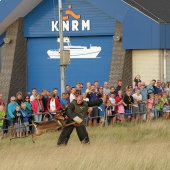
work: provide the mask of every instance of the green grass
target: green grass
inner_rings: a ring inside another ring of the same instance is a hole
[[[117,124],[111,127],[99,128],[88,128],[91,144],[89,145],[81,145],[75,132],[72,135],[67,147],[58,147],[56,145],[59,132],[50,132],[38,137],[35,144],[32,144],[31,137],[10,141],[7,139],[0,141],[0,152],[1,162],[0,169],[7,170],[5,169],[14,170],[25,170],[29,169],[42,170],[90,170],[135,170],[170,170],[170,121],[154,121],[154,122],[138,124]]]

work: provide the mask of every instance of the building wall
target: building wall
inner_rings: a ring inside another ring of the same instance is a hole
[[[153,79],[159,79],[163,81],[163,51],[161,50],[133,50],[132,53],[132,72],[133,78],[137,75],[139,74],[141,76],[141,80],[145,82],[147,84]]]
[[[67,30],[64,31],[64,37],[68,36],[73,46],[79,46],[87,48],[83,53],[83,55],[89,53],[91,56],[88,58],[79,57],[75,59],[71,58],[71,63],[66,69],[65,78],[66,76],[66,84],[74,86],[76,82],[83,82],[86,89],[86,82],[90,81],[92,83],[97,79],[102,86],[104,81],[109,81],[110,62],[111,63],[113,43],[113,36],[115,29],[115,18],[111,17],[103,11],[99,9],[86,0],[78,1],[80,0],[74,0],[71,2],[72,6],[71,10],[76,14],[82,16],[78,19],[76,19],[71,16],[66,14],[66,12],[68,9],[69,1],[63,1],[63,15],[68,16],[68,20],[64,21],[70,23],[69,27],[69,31]],[[59,50],[59,43],[56,39],[60,37],[58,31],[52,31],[52,21],[58,21],[58,1],[45,0],[25,17],[24,24],[24,34],[28,39],[27,49],[28,51],[28,72],[27,76],[28,80],[28,92],[35,86],[39,92],[42,88],[52,90],[52,88],[57,87],[60,89],[60,74],[59,59],[51,59],[47,52],[47,51],[52,50]],[[101,49],[100,53],[98,54],[96,58],[91,57],[94,54],[88,50],[88,48],[100,47]],[[81,30],[83,20],[85,21],[90,20],[90,29]],[[75,21],[80,24],[77,31],[72,29],[73,24],[71,24]],[[64,43],[65,48],[68,45],[67,43]],[[82,52],[82,49],[78,51]]]
[[[105,35],[113,35],[115,26],[116,19],[115,18],[110,16],[103,11],[98,9],[95,5],[90,5],[92,4],[85,0],[74,0],[70,1],[63,1],[63,14],[64,16],[68,16],[68,20],[64,21],[69,23],[69,30],[65,31],[64,32],[64,36],[84,36]],[[56,24],[57,23],[55,22],[59,20],[58,11],[58,0],[45,0],[41,3],[26,16],[25,15],[24,26],[24,33],[25,37],[54,37],[59,36],[59,32],[53,31],[52,30],[52,22]],[[80,15],[80,19],[76,19],[71,16],[66,14],[66,10],[68,10],[68,6],[71,4],[72,6],[71,10],[75,13],[75,14]],[[90,30],[82,30],[82,20],[86,21],[90,19]],[[72,31],[72,21],[77,21],[79,25],[78,27],[79,31]]]
[[[114,34],[115,36],[118,35],[120,36],[120,40],[118,41],[114,41],[114,43],[112,55],[112,60],[110,68],[109,83],[112,85],[117,86],[117,80],[120,80],[120,78],[123,82],[123,87],[125,90],[125,86],[126,86],[132,83],[132,55],[131,50],[127,50],[123,49],[122,44],[123,39],[122,28],[122,23],[121,23],[117,21],[116,24],[115,32]]]
[[[6,37],[10,38],[11,42],[8,44],[4,44],[2,48],[2,57],[3,55],[1,62],[2,62],[2,66],[0,74],[0,85],[1,93],[2,93],[4,97],[4,101],[6,102],[8,101],[10,96],[15,95],[16,95],[17,91],[22,91],[24,94],[26,91],[26,39],[24,38],[23,31],[23,19],[18,19],[18,20],[8,27],[6,31]]]
[[[166,52],[167,54],[166,55],[166,59],[167,63],[166,61],[166,66],[167,78],[166,76],[167,81],[169,81],[170,83],[170,50],[167,50]]]

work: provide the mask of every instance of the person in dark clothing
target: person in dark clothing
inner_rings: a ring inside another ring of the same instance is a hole
[[[17,92],[16,97],[16,102],[17,102],[20,107],[22,103],[24,103],[22,92]]]
[[[118,91],[122,89],[122,80],[118,80],[117,86],[115,90],[115,96],[118,96]]]
[[[125,107],[125,118],[129,121],[130,121],[132,117],[132,113],[131,109],[132,105],[134,102],[134,100],[132,96],[131,95],[131,91],[127,91],[125,95],[124,96],[124,103],[127,104],[123,107]]]
[[[23,130],[22,126],[23,120],[23,116],[20,110],[20,106],[18,105],[17,105],[15,110],[14,113],[14,117],[15,115],[14,120],[14,128],[16,129],[17,137],[21,137],[22,135]]]
[[[90,115],[91,121],[90,119],[88,123],[89,125],[93,124],[93,126],[97,126],[97,119],[99,115],[98,112],[98,108],[94,108]],[[91,102],[97,99],[98,95],[98,92],[96,92],[96,87],[93,85],[91,85],[91,91],[87,93],[87,97],[89,100]]]
[[[75,122],[78,125],[72,125],[64,127],[60,135],[58,140],[57,145],[65,145],[67,144],[71,134],[73,131],[75,127],[76,129],[76,131],[78,136],[81,143],[86,144],[90,143],[89,137],[84,124],[84,114],[86,114],[88,110],[88,106],[90,107],[94,106],[98,106],[99,105],[103,102],[102,99],[98,99],[92,102],[87,103],[86,101],[83,101],[83,97],[79,95],[77,98],[77,100],[73,100],[73,102],[69,104],[67,111],[68,120],[67,123]]]
[[[47,94],[47,90],[42,90],[41,94],[42,96],[42,101],[44,108],[44,112],[48,112],[47,104],[49,99],[49,96]]]
[[[138,86],[138,83],[141,82],[140,75],[136,75],[135,79],[134,77],[135,86]]]

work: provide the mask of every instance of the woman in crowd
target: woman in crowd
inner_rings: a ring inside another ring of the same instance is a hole
[[[33,100],[32,104],[32,108],[34,116],[34,120],[37,122],[43,121],[42,120],[42,114],[44,110],[43,104],[41,99],[41,95],[40,94],[36,94],[36,98]]]
[[[17,92],[16,97],[16,102],[17,102],[20,107],[21,105],[24,101],[23,102],[23,97],[22,92],[18,91],[20,92]]]
[[[126,121],[130,122],[132,119],[132,106],[134,102],[134,100],[131,94],[131,91],[127,90],[129,91],[126,91],[126,93],[124,97],[125,109],[125,117]]]
[[[25,106],[26,104],[26,109],[28,113],[32,113],[32,107],[30,101],[30,96],[28,95],[26,95],[24,100]]]
[[[51,97],[48,101],[47,106],[48,111],[51,113],[52,117],[52,119],[56,119],[56,117],[59,113],[59,111],[61,108],[60,102],[59,101],[54,92],[53,94],[52,92]]]

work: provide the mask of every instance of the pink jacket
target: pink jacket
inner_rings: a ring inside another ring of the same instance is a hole
[[[147,107],[148,109],[152,109],[154,104],[154,100],[152,99],[148,99],[147,102]]]

